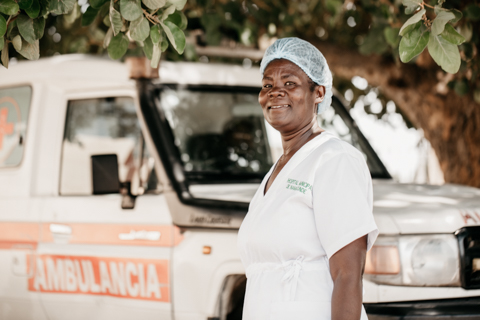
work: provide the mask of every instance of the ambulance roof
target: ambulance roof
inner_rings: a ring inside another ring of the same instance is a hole
[[[83,82],[101,85],[107,83],[116,83],[121,84],[132,83],[129,77],[129,71],[126,64],[111,60],[107,57],[99,57],[77,54],[71,54],[45,58],[35,61],[20,61],[12,65],[7,69],[0,66],[0,85],[12,85],[16,83],[53,81],[55,85],[65,87],[78,86]],[[261,78],[258,68],[245,69],[241,66],[210,63],[177,62],[160,61],[160,82],[199,85],[203,84],[216,85],[249,86],[261,86]]]

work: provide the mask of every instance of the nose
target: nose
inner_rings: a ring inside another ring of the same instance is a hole
[[[268,91],[268,96],[271,98],[280,97],[278,96],[282,97],[285,96],[285,92],[282,88],[275,86],[274,87],[273,86],[269,92]]]

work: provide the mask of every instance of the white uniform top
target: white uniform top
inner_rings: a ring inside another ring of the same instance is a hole
[[[352,146],[327,132],[323,132],[308,142],[298,150],[280,172],[264,196],[265,185],[273,170],[274,165],[265,177],[250,204],[248,213],[241,226],[238,236],[238,245],[242,261],[246,269],[247,284],[243,315],[243,320],[322,320],[331,319],[331,300],[333,285],[328,260],[336,251],[368,233],[367,251],[371,247],[379,233],[372,214],[372,188],[371,177],[363,155]],[[368,319],[362,306],[362,320]]]

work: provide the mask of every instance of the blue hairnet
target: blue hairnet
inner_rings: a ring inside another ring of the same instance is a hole
[[[269,63],[277,59],[285,59],[291,61],[303,70],[312,81],[318,85],[321,85],[325,87],[325,96],[323,101],[317,105],[317,113],[321,113],[327,109],[331,104],[332,98],[332,75],[325,58],[319,50],[307,41],[294,37],[277,39],[266,51],[260,65],[260,69],[262,76]]]

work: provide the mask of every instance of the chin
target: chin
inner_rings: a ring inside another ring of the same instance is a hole
[[[290,122],[286,121],[266,121],[276,130],[280,132],[288,131],[292,128],[289,128],[289,126]]]

